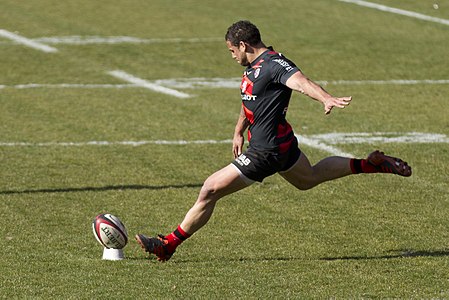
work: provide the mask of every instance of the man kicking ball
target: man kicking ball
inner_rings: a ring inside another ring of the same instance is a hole
[[[261,182],[267,177],[277,173],[294,186],[301,190],[311,189],[321,183],[353,174],[366,173],[389,173],[407,177],[412,175],[411,167],[401,159],[389,156],[379,151],[374,151],[365,159],[348,158],[335,156],[325,158],[312,167],[307,157],[300,149],[292,128],[286,119],[286,115],[292,91],[296,91],[322,103],[326,114],[330,114],[333,108],[344,108],[351,103],[352,97],[335,97],[326,92],[322,87],[307,78],[293,62],[263,43],[258,28],[249,21],[239,21],[230,26],[225,36],[226,45],[233,59],[246,68],[243,74],[240,88],[241,92],[242,107],[235,129],[233,141],[233,153],[235,160],[227,166],[208,177],[201,188],[197,200],[178,227],[171,233],[165,236],[149,237],[142,234],[136,234],[136,240],[146,252],[156,255],[158,260],[163,261],[170,259],[178,246],[207,223],[211,216],[218,199],[247,187],[256,181]],[[249,147],[244,151],[244,132],[248,129]]]

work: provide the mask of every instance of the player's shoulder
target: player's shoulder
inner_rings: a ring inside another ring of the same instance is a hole
[[[269,68],[280,69],[284,69],[289,72],[293,70],[296,66],[293,62],[282,54],[282,53],[269,49],[269,51],[267,51],[265,59],[266,63],[271,67]]]

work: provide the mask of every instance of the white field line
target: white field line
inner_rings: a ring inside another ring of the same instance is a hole
[[[124,146],[133,146],[156,145],[177,145],[212,144],[228,144],[232,143],[232,140],[195,140],[191,141],[183,140],[142,140],[140,141],[117,141],[113,142],[109,141],[99,141],[77,142],[45,142],[39,143],[17,142],[0,142],[0,147],[53,147],[57,146],[66,147],[72,147],[95,146],[113,146],[117,145]]]
[[[367,143],[369,144],[386,143],[449,143],[449,137],[443,134],[433,133],[407,132],[409,133],[384,133],[381,132],[377,133],[333,133],[314,135],[308,137],[311,139],[333,145],[344,144],[358,144]]]
[[[104,89],[109,89],[116,88],[114,89],[131,88],[141,87],[136,84],[69,84],[65,83],[59,84],[39,84],[31,83],[29,84],[23,84],[8,86],[0,86],[0,88],[7,88],[22,89],[45,88],[72,88],[77,89],[75,88],[86,89],[97,89],[95,88]]]
[[[345,157],[354,157],[354,155],[350,153],[345,152],[335,147],[326,144],[325,142],[305,136],[295,135],[298,139],[299,145],[304,144],[310,147],[324,151],[329,153],[333,155]]]
[[[180,98],[189,98],[190,96],[189,94],[183,93],[176,90],[165,87],[155,83],[150,82],[146,80],[139,78],[120,70],[117,70],[108,72],[108,74],[122,80],[136,85],[140,87],[146,88],[154,91],[169,95]]]
[[[35,42],[47,44],[83,45],[106,44],[154,44],[177,43],[193,43],[216,42],[223,41],[224,43],[224,38],[212,38],[214,37],[206,38],[146,38],[148,39],[126,36],[109,36],[104,37],[100,36],[63,36],[61,37],[45,37],[30,39]],[[13,43],[17,43],[14,40]]]
[[[48,53],[51,53],[58,52],[58,49],[49,46],[32,40],[19,35],[13,33],[3,29],[0,29],[0,36],[7,38],[17,43]]]
[[[225,78],[213,78],[195,77],[193,78],[183,78],[163,79],[155,80],[154,82],[160,85],[166,86],[174,88],[185,89],[210,88],[239,88],[241,81],[241,77]]]
[[[435,22],[440,24],[449,25],[449,20],[430,16],[414,12],[401,9],[395,8],[366,1],[358,0],[339,0],[337,1],[343,2],[350,3],[365,7],[372,8],[382,11],[393,13],[405,16],[416,18],[422,20],[428,21]]]
[[[449,84],[449,80],[444,79],[438,80],[433,80],[426,79],[422,80],[349,80],[327,81],[316,81],[321,85],[410,85],[431,84]]]
[[[237,77],[235,78],[190,78],[164,79],[149,81],[145,80],[145,83],[157,86],[157,88],[188,89],[215,88],[228,88],[237,89],[242,79]],[[69,83],[53,84],[48,84],[28,83],[30,84],[6,85],[0,85],[0,89],[10,88],[15,89],[49,88],[56,88],[93,89],[97,88],[101,89],[114,88],[118,89],[125,88],[147,87],[137,83],[121,84],[73,84]],[[323,86],[330,85],[442,85],[449,84],[449,80],[443,79],[439,80],[370,80],[348,81],[343,80],[335,81],[315,81]]]
[[[426,143],[428,144],[441,143],[449,144],[449,137],[443,134],[431,133],[410,132],[406,133],[383,132],[371,133],[333,133],[313,135],[297,135],[300,145],[304,145],[327,152],[333,155],[348,157],[355,157],[350,153],[345,152],[331,145],[363,144],[404,143],[410,144],[413,143]],[[156,145],[182,145],[215,144],[231,144],[233,140],[226,140],[153,140],[131,141],[99,141],[77,142],[44,142],[40,143],[20,142],[0,142],[0,147],[72,147],[95,146],[133,146]]]

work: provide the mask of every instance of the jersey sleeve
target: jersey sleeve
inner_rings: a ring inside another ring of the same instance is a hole
[[[275,55],[270,61],[270,66],[271,74],[273,81],[277,83],[281,83],[285,85],[288,79],[300,69],[293,63],[293,62],[286,58],[281,55]]]

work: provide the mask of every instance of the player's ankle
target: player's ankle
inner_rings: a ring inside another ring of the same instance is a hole
[[[190,237],[190,234],[186,233],[181,227],[182,226],[178,226],[173,232],[166,236],[164,237],[167,239],[168,243],[166,247],[169,252],[174,252],[177,247],[188,238]]]
[[[363,159],[351,159],[350,164],[353,174],[366,173],[374,173],[378,172],[377,168],[368,161],[369,160]]]

